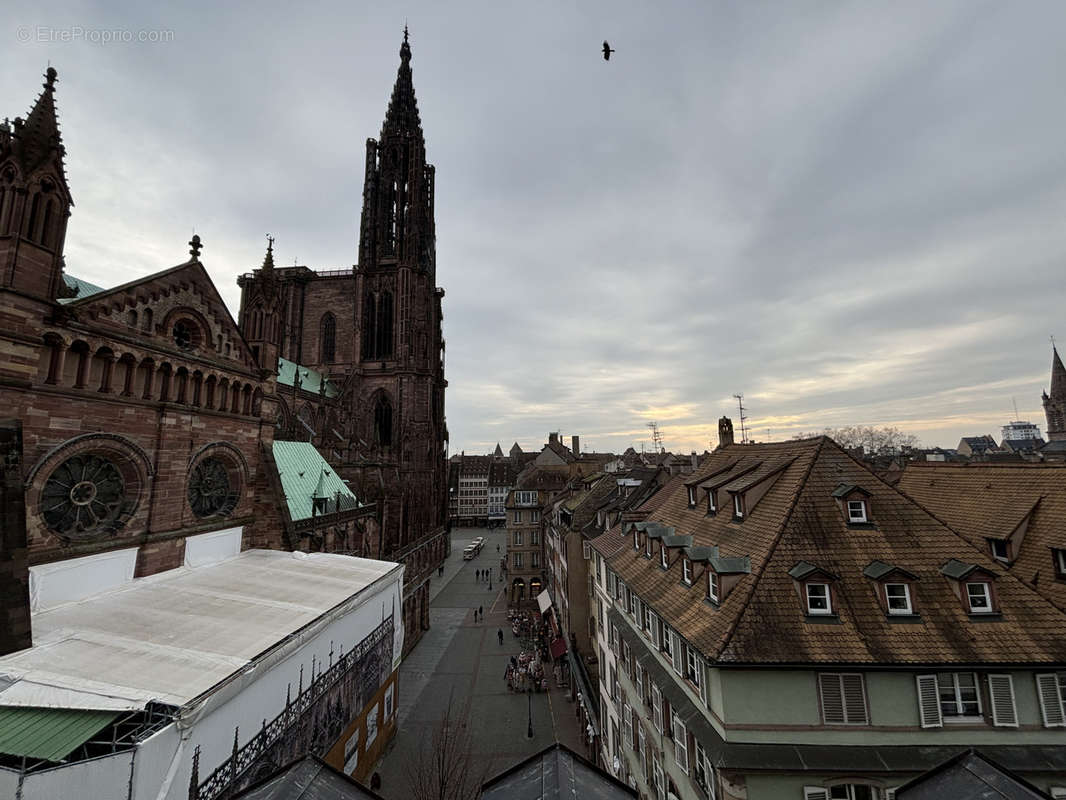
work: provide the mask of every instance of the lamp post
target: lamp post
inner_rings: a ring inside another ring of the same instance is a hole
[[[534,734],[532,723],[532,691],[527,695],[528,703],[528,717],[527,738],[532,739]]]

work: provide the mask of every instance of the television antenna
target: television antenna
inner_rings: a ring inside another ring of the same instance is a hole
[[[663,450],[662,442],[663,442],[662,434],[656,421],[650,421],[647,425],[652,433],[654,447],[656,453],[661,453]]]
[[[748,418],[745,413],[745,409],[743,403],[743,393],[737,393],[732,396],[738,400],[740,426],[741,432],[741,443],[744,444],[748,443],[746,428],[746,422]]]

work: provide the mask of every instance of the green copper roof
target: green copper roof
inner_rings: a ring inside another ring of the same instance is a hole
[[[328,514],[361,506],[355,496],[334,470],[310,442],[274,441],[272,451],[282,485],[290,516],[294,522],[312,517],[313,498],[320,498],[319,508],[315,515]]]
[[[63,273],[64,280],[68,287],[77,291],[76,297],[68,298],[59,298],[57,302],[64,303],[69,303],[89,296],[106,290],[105,289],[65,273]]]
[[[8,755],[55,761],[62,760],[113,721],[122,712],[14,707],[1,707],[0,712],[0,752]]]
[[[305,391],[318,394],[324,380],[325,382],[325,397],[336,397],[340,390],[334,383],[320,373],[308,367],[298,365],[287,359],[279,357],[278,362],[278,383],[287,386],[293,386],[297,369],[299,370],[300,388]]]

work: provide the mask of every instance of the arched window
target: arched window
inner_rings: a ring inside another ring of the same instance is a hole
[[[323,316],[322,325],[321,361],[325,363],[332,363],[335,359],[335,344],[336,324],[334,315],[328,312]]]
[[[55,200],[48,200],[45,205],[42,226],[37,240],[46,247],[51,247],[53,238],[51,229],[55,215]]]
[[[392,443],[392,409],[390,400],[382,393],[376,401],[374,411],[374,444],[384,447],[389,447]]]
[[[24,232],[24,236],[32,241],[35,236],[36,226],[39,214],[40,204],[40,194],[34,194],[32,199],[30,212]]]
[[[127,325],[130,327],[136,328],[138,319],[138,313],[135,309],[131,309],[127,311]]]

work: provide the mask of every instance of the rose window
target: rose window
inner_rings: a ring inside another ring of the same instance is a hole
[[[200,517],[229,514],[236,505],[238,500],[237,488],[233,483],[225,463],[219,458],[209,457],[197,464],[194,468],[190,477],[188,499],[193,512]]]
[[[79,455],[66,460],[49,477],[44,487],[41,499],[41,507],[45,522],[52,530],[71,538],[91,538],[97,534],[113,531],[118,527],[117,522],[122,510],[126,489],[122,474],[114,463],[99,455]]]

